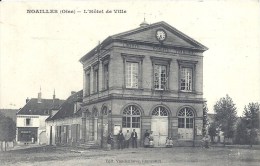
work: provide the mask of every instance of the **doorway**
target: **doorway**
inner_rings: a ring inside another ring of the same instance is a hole
[[[153,140],[155,148],[156,147],[160,147],[165,146],[166,139],[168,136],[168,112],[165,107],[159,106],[155,108],[152,113],[151,126],[151,131],[153,131],[153,136],[154,140]]]

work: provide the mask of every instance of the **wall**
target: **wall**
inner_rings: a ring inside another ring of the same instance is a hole
[[[39,127],[40,125],[40,120],[38,115],[17,115],[17,127]],[[26,123],[26,119],[29,118],[31,119],[31,124],[27,126]]]
[[[76,141],[75,140],[73,141],[73,132],[71,126],[75,124],[79,124],[81,127],[82,123],[82,118],[80,117],[68,117],[68,118],[53,120],[55,121],[46,121],[46,130],[47,144],[50,145],[50,135],[51,125],[52,127],[52,145],[56,145],[56,126],[63,126],[67,125],[70,126],[69,131],[68,137],[69,136],[68,144],[72,145],[72,143]],[[82,138],[82,131],[80,126],[79,140],[80,139],[78,143],[80,143]]]

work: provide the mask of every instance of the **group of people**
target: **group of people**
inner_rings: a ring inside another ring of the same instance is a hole
[[[130,141],[132,144],[132,148],[137,148],[137,140],[138,136],[136,131],[135,130],[134,128],[131,134],[128,129],[126,133],[125,132],[125,136],[122,132],[122,130],[120,130],[117,136],[117,139],[118,149],[129,148]],[[112,145],[112,147],[114,146],[114,142],[112,133],[110,133],[107,140],[108,147],[110,150]]]
[[[148,132],[148,131],[147,129],[144,135],[144,147],[154,147],[153,138],[154,140],[153,135],[153,131]]]
[[[173,139],[171,137],[167,137],[166,139],[166,143],[165,144],[167,148],[169,148],[173,147]]]

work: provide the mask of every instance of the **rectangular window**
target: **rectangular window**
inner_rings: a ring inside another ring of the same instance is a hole
[[[98,91],[98,69],[96,69],[95,71],[94,69],[93,80],[93,93],[97,93]]]
[[[138,88],[138,72],[139,68],[138,67],[138,63],[128,62],[126,64],[126,88]]]
[[[185,128],[185,119],[183,118],[178,118],[178,128]]]
[[[90,73],[87,73],[86,76],[86,96],[90,95]]]
[[[31,119],[30,118],[26,118],[26,126],[30,126],[31,124]]]
[[[193,119],[191,118],[186,118],[186,128],[193,128]]]
[[[181,72],[180,75],[181,73],[180,85],[180,89],[181,91],[185,91],[189,92],[192,91],[192,69],[190,68],[181,68]]]
[[[166,68],[167,70],[166,66],[162,65],[155,65],[154,68],[154,88],[157,90],[165,90],[166,88],[166,83],[167,79],[166,74],[167,73]]]
[[[127,128],[131,127],[131,118],[129,117],[123,117],[122,122],[122,126],[126,128]]]
[[[140,117],[132,117],[132,128],[140,128]]]
[[[103,67],[103,79],[104,83],[103,84],[104,90],[108,89],[109,83],[109,74],[108,76],[109,72],[108,64],[105,64]]]

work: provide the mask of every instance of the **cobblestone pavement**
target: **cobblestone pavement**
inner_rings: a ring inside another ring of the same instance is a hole
[[[48,146],[44,147],[35,147],[0,153],[0,165],[37,165],[50,166],[54,165],[71,166],[76,166],[80,165],[84,166],[107,165],[105,166],[124,165],[145,165],[149,166],[154,165],[167,165],[176,166],[196,165],[209,166],[207,165],[216,166],[232,166],[259,165],[260,161],[260,150],[256,148],[249,149],[248,147],[212,147],[208,149],[200,148],[185,147],[163,148],[149,148],[127,149],[119,150],[115,149],[110,151],[98,150],[90,150],[67,147],[51,147]]]

